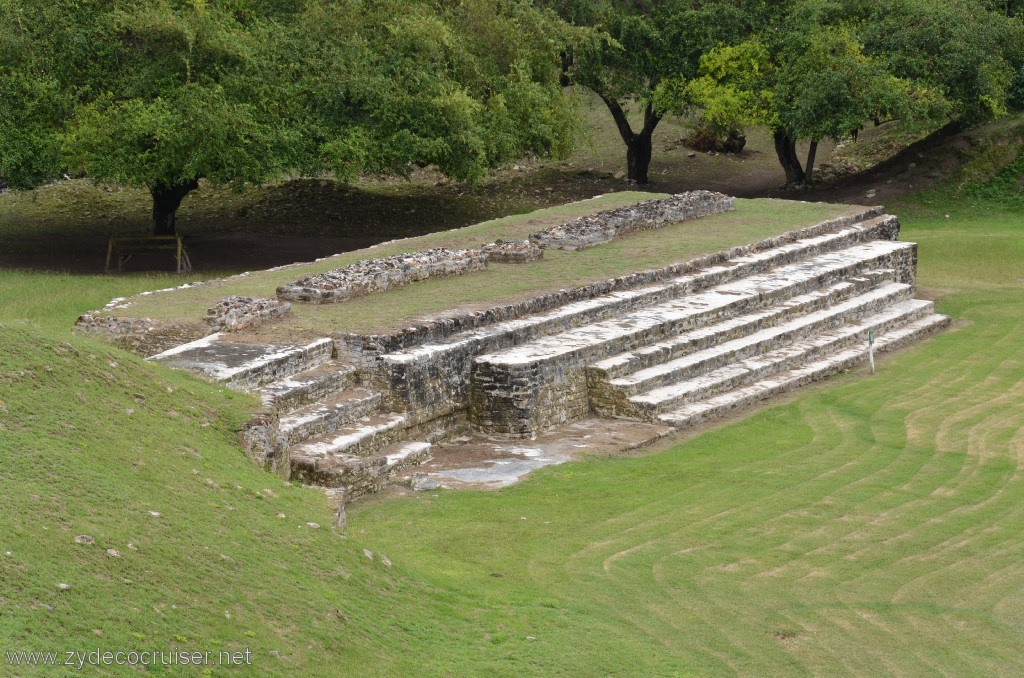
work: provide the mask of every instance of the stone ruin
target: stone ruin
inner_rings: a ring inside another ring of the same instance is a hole
[[[489,262],[520,264],[532,262],[542,259],[544,250],[529,240],[519,240],[507,241],[499,239],[494,242],[483,245],[480,249],[487,254]]]
[[[578,250],[609,242],[635,231],[659,228],[663,225],[735,209],[735,199],[720,193],[705,191],[692,191],[662,199],[650,200],[577,218],[564,224],[548,228],[530,235],[530,240],[542,248],[549,249]]]
[[[263,406],[238,435],[248,455],[265,468],[304,483],[343,490],[348,498],[379,489],[399,474],[409,474],[445,441],[475,430],[497,440],[527,440],[592,416],[680,430],[866,362],[868,334],[875,336],[874,351],[894,350],[948,325],[949,319],[934,312],[933,302],[914,299],[917,245],[898,241],[899,222],[878,208],[665,267],[542,296],[515,304],[439,318],[383,336],[339,332],[305,345],[274,345],[222,342],[214,335],[152,357],[154,361],[195,370],[232,388],[260,393]]]
[[[505,241],[500,239],[476,249],[457,250],[442,248],[362,261],[318,275],[306,276],[277,290],[277,300],[243,297],[229,297],[210,308],[202,324],[168,326],[151,319],[105,314],[127,309],[132,303],[124,298],[114,299],[101,310],[84,314],[76,322],[75,331],[104,338],[127,350],[143,355],[151,355],[220,331],[239,332],[281,317],[291,308],[286,301],[316,303],[341,302],[375,292],[382,292],[431,277],[458,275],[485,269],[488,262],[523,264],[542,259],[544,249],[579,249],[607,242],[633,231],[656,228],[668,223],[734,209],[734,198],[707,191],[693,191],[663,199],[644,201],[634,205],[600,212],[531,234],[529,239]],[[490,309],[483,322],[518,316],[524,309],[519,308]],[[167,293],[180,289],[215,284],[219,281],[205,281],[141,294]],[[275,271],[307,266],[303,262],[269,269]],[[445,321],[449,325],[453,322],[465,329],[466,318]],[[571,299],[563,291],[557,295],[560,304]],[[240,273],[227,280],[245,277],[249,273]],[[525,304],[530,309],[536,309],[536,301]],[[470,327],[480,319],[471,318]]]
[[[287,314],[291,308],[290,304],[270,299],[241,296],[231,296],[220,301],[208,310],[204,320],[213,332],[221,331],[240,332],[249,329],[254,329],[266,321],[278,319]]]
[[[439,248],[426,251],[375,259],[363,260],[347,266],[316,275],[306,276],[293,283],[277,288],[277,299],[313,303],[332,303],[344,301],[371,293],[395,289],[430,277],[459,275],[486,269],[488,255],[480,250],[455,250],[444,248]]]

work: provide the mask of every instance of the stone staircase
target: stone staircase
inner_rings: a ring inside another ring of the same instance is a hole
[[[288,465],[288,475],[293,479],[310,485],[347,488],[349,498],[368,492],[377,491],[397,472],[428,459],[431,443],[426,440],[410,441],[406,439],[414,432],[430,439],[438,437],[425,426],[410,432],[409,419],[405,414],[389,411],[383,407],[383,393],[362,385],[360,373],[350,365],[331,360],[303,372],[269,384],[261,389],[265,411],[277,420],[272,442],[273,457]]]
[[[867,362],[868,335],[874,335],[876,353],[895,349],[948,325],[948,318],[935,314],[932,302],[915,300],[916,244],[897,242],[898,220],[875,209],[686,264],[622,279],[583,298],[508,319],[479,322],[476,326],[440,336],[434,327],[417,341],[403,335],[398,349],[376,336],[356,345],[348,334],[302,346],[232,349],[249,356],[242,365],[217,367],[208,355],[205,373],[242,390],[260,390],[264,408],[239,436],[252,457],[300,482],[328,487],[345,487],[348,498],[379,489],[394,475],[430,458],[432,444],[472,428],[496,437],[527,438],[591,414],[683,428]],[[214,350],[218,341],[208,339],[206,350]],[[179,346],[179,360],[190,351]]]

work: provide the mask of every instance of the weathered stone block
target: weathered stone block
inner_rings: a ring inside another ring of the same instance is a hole
[[[483,245],[480,249],[487,254],[490,262],[520,264],[540,260],[543,256],[543,250],[533,242],[526,240],[505,241],[499,239],[494,242]]]
[[[222,300],[208,310],[204,320],[210,327],[212,332],[222,331],[235,332],[254,329],[268,320],[275,319],[282,317],[290,311],[291,305],[277,300],[240,296],[232,296]]]

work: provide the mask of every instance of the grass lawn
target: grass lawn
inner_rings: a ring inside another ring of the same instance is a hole
[[[1019,675],[1024,668],[1024,482],[1024,318],[1024,215],[944,205],[951,218],[915,219],[905,204],[904,239],[920,241],[920,284],[947,291],[938,307],[964,324],[884,363],[877,375],[844,375],[806,395],[652,455],[627,459],[594,459],[537,472],[523,484],[497,492],[441,492],[409,498],[366,501],[350,515],[369,543],[415,566],[428,583],[479,600],[475,650],[451,660],[475,673],[556,675]]]
[[[314,339],[336,331],[361,332],[382,332],[403,327],[414,319],[456,308],[479,309],[519,301],[557,290],[675,263],[732,246],[746,244],[789,230],[810,226],[823,220],[862,209],[851,206],[764,199],[740,200],[733,211],[673,224],[582,251],[546,250],[543,260],[522,265],[493,263],[487,271],[414,283],[403,288],[342,303],[317,305],[293,302],[291,317],[256,330],[255,337],[276,340]],[[345,266],[358,260],[441,247],[472,248],[497,239],[522,239],[537,230],[586,214],[664,195],[624,191],[556,208],[550,208],[346,253],[294,269],[257,272],[208,285],[132,299],[130,308],[112,313],[176,322],[198,322],[210,306],[229,295],[274,297],[276,288],[306,275]]]
[[[201,280],[200,276],[183,276],[171,273],[129,273],[117,275],[75,275],[64,273],[47,273],[0,269],[0,318],[27,320],[41,327],[65,335],[81,314],[89,310],[101,308],[113,298],[132,295],[140,292],[176,286]]]
[[[211,667],[213,675],[316,675],[327,657],[341,669],[369,668],[366,675],[384,675],[407,663],[401,656],[388,657],[394,642],[406,633],[393,631],[399,609],[420,621],[449,616],[450,601],[406,574],[364,557],[360,539],[347,540],[331,532],[332,516],[320,491],[284,484],[241,457],[233,433],[255,407],[255,399],[149,365],[110,347],[4,320],[0,332],[0,454],[3,491],[0,495],[0,635],[3,652],[34,651],[62,653],[66,650],[251,652],[254,664],[235,668]],[[7,655],[0,657],[0,675],[72,675],[72,669],[10,667]],[[209,675],[200,667],[153,668],[156,675]],[[106,666],[104,675],[137,675],[130,667]],[[95,543],[76,543],[79,535],[89,535]],[[84,675],[100,675],[87,667]]]
[[[135,277],[89,278],[5,273],[0,282],[0,514],[0,631],[4,650],[252,650],[254,667],[209,667],[211,675],[567,675],[1019,675],[1024,669],[1024,484],[1024,319],[1024,212],[927,196],[890,208],[904,221],[903,239],[920,242],[919,284],[943,292],[938,309],[963,322],[955,329],[881,363],[879,373],[843,375],[795,398],[644,457],[586,460],[537,472],[521,484],[496,492],[432,492],[408,498],[373,498],[350,507],[347,538],[331,533],[331,509],[318,491],[283,484],[243,459],[232,432],[256,405],[252,400],[68,333],[70,319],[108,298],[163,285],[163,280]],[[0,656],[0,675],[65,675],[73,670],[10,668]],[[202,668],[150,670],[155,675],[205,675]],[[106,667],[110,675],[138,675],[132,668]],[[33,298],[12,301],[7,290],[24,291]],[[96,543],[74,543],[84,533]]]

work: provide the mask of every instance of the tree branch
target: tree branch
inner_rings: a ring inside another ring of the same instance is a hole
[[[632,130],[627,118],[619,103],[613,98],[605,96],[602,92],[597,92],[598,96],[603,100],[611,113],[620,134],[626,145],[630,144],[636,135]]]
[[[656,113],[652,102],[648,102],[644,115],[644,125],[641,134],[650,136],[660,121],[662,117],[661,115]]]

